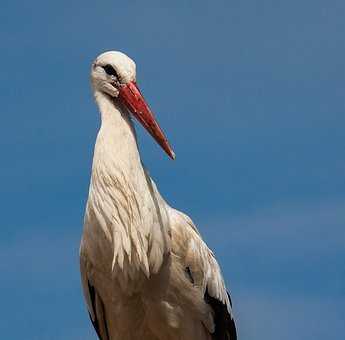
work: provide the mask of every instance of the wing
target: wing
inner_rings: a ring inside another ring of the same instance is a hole
[[[176,210],[171,209],[171,221],[173,244],[172,243],[173,251],[182,262],[187,275],[194,287],[200,289],[205,302],[212,308],[214,326],[210,332],[213,340],[237,340],[237,336],[235,324],[232,311],[232,305],[230,297],[226,289],[219,266],[212,252],[202,239],[196,227],[188,216]]]
[[[105,310],[103,302],[100,296],[97,292],[95,288],[92,284],[88,275],[88,270],[87,261],[81,253],[80,260],[80,264],[81,278],[83,289],[84,296],[86,301],[89,315],[91,321],[98,336],[100,340],[110,340],[108,332],[105,314]]]

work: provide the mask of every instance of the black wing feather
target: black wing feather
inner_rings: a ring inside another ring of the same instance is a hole
[[[95,320],[92,320],[91,314],[89,312],[89,317],[100,340],[110,340],[106,321],[105,316],[105,312],[104,305],[99,295],[89,281],[88,282],[88,286],[91,300],[92,306],[95,316]]]
[[[231,316],[228,311],[227,306],[217,299],[209,295],[207,289],[204,297],[205,300],[212,308],[214,312],[215,331],[212,335],[212,340],[237,340],[237,333],[235,324],[234,320]],[[230,304],[232,306],[230,296],[227,292],[229,298]]]

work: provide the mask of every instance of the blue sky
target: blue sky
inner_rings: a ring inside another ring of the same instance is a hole
[[[158,1],[37,1],[25,2],[3,0],[0,13],[0,42],[2,124],[0,130],[2,224],[0,234],[0,287],[2,294],[0,325],[1,338],[16,340],[96,340],[87,316],[79,283],[78,250],[95,138],[99,124],[99,116],[91,95],[89,80],[89,64],[101,52],[112,49],[121,50],[136,60],[139,84],[175,149],[177,159],[172,163],[140,126],[138,132],[143,160],[167,201],[191,216],[218,257],[232,294],[241,340],[267,339],[272,340],[324,338],[330,340],[342,339],[345,331],[345,269],[345,183],[344,179],[345,79],[345,2],[340,0],[317,1],[181,1],[163,5]]]

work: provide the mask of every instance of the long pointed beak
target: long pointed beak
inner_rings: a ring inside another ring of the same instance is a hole
[[[121,86],[119,90],[119,99],[121,100],[134,116],[144,127],[169,156],[171,159],[175,159],[175,154],[168,142],[166,137],[163,132],[155,118],[153,113],[149,107],[135,82],[130,82],[126,84]]]

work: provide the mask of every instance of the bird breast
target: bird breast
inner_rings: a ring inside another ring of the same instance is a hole
[[[117,167],[113,164],[110,172],[109,165],[102,163],[93,167],[92,176],[85,216],[83,243],[87,250],[88,256],[95,267],[105,273],[109,273],[120,280],[122,285],[128,285],[130,281],[137,282],[141,281],[143,276],[147,278],[151,275],[158,272],[170,248],[169,219],[165,203],[160,196],[151,179],[146,175],[144,183],[139,183],[126,175],[122,167]]]

